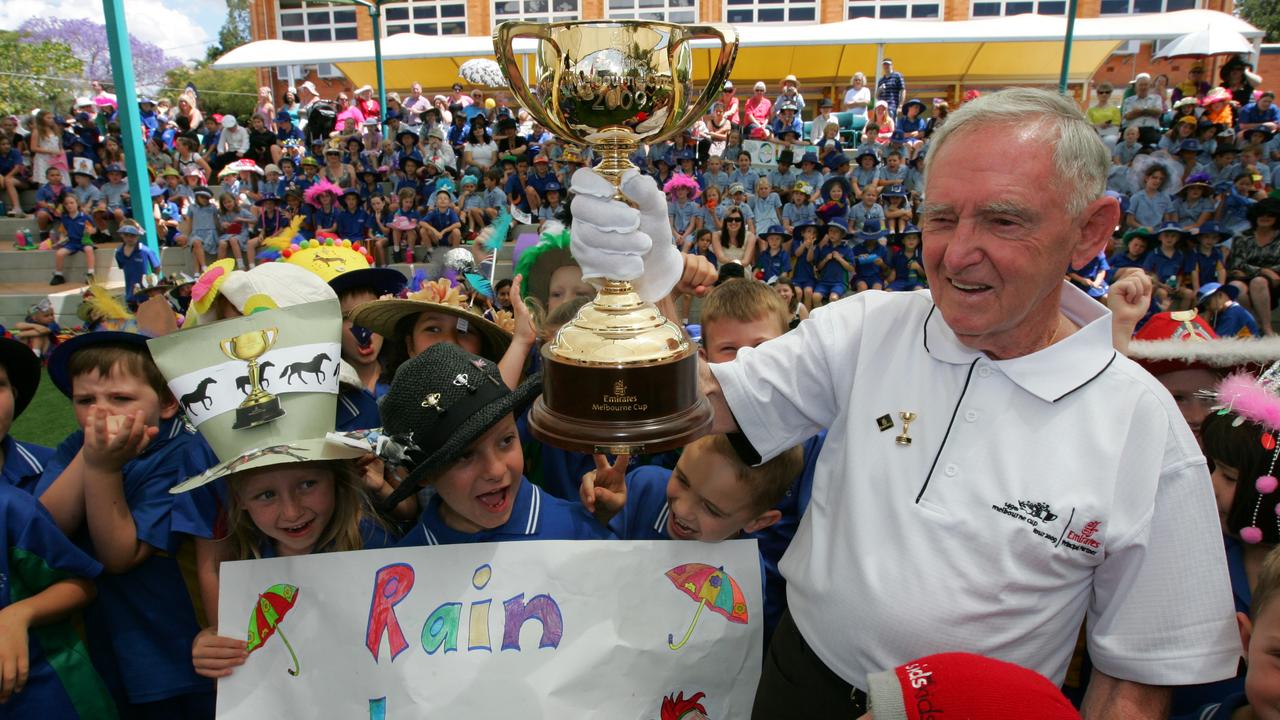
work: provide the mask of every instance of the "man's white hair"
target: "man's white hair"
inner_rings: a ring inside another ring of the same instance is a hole
[[[949,114],[945,122],[934,134],[925,159],[926,179],[930,168],[944,145],[954,135],[995,126],[1032,131],[1042,136],[1053,148],[1053,159],[1060,189],[1066,197],[1068,215],[1075,219],[1091,202],[1104,195],[1108,171],[1111,161],[1107,149],[1095,130],[1072,100],[1055,92],[1029,88],[1012,88],[979,97]],[[1017,172],[1017,160],[1010,162],[1010,172]]]

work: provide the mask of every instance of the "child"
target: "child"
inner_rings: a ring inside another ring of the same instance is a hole
[[[695,202],[701,195],[701,190],[694,178],[683,174],[676,174],[662,188],[668,199],[667,212],[672,232],[672,240],[677,247],[687,252],[691,246],[695,233],[702,227],[701,223],[702,207]]]
[[[729,174],[729,186],[740,185],[745,189],[755,189],[758,181],[758,176],[751,168],[751,157],[750,153],[744,150],[739,152],[736,158],[736,166]]]
[[[886,158],[884,166],[879,169],[875,183],[882,188],[886,188],[905,184],[909,170],[905,164],[902,154],[898,152],[890,152]]]
[[[218,259],[223,259],[229,256],[233,257],[237,269],[244,270],[244,254],[247,250],[248,234],[252,218],[242,211],[236,197],[228,194],[224,194],[218,197],[218,222],[220,230],[217,252]]]
[[[802,157],[800,163],[800,171],[797,180],[804,183],[810,187],[812,192],[816,194],[824,179],[821,169],[821,163],[816,153],[812,152],[806,152]],[[811,196],[810,200],[817,200],[816,196]]]
[[[322,177],[304,193],[307,220],[304,224],[304,234],[311,238],[317,237],[319,233],[336,233],[337,227],[337,197],[342,193],[342,189]]]
[[[181,233],[190,245],[197,273],[202,273],[206,266],[206,257],[217,255],[220,229],[218,210],[212,203],[212,194],[205,186],[194,190],[195,202],[185,210]]]
[[[1109,289],[1107,275],[1110,269],[1104,252],[1100,252],[1097,256],[1082,266],[1068,268],[1067,277],[1070,282],[1093,298],[1105,303]]]
[[[483,194],[477,190],[479,181],[476,175],[468,173],[463,176],[461,180],[462,191],[459,200],[464,233],[469,238],[474,238],[477,233],[487,225],[487,218],[484,211],[485,198]]]
[[[1188,252],[1188,259],[1191,288],[1198,293],[1202,286],[1211,282],[1225,284],[1227,280],[1224,254],[1219,244],[1222,233],[1216,222],[1206,221],[1195,235],[1195,247]]]
[[[816,213],[819,219],[826,223],[838,222],[843,225],[848,222],[850,207],[848,196],[849,187],[847,180],[839,176],[832,176],[823,185],[821,189],[821,195],[824,200],[816,209]]]
[[[1236,301],[1241,290],[1234,284],[1224,284],[1217,282],[1208,282],[1199,287],[1197,294],[1197,306],[1201,314],[1211,325],[1218,336],[1222,338],[1242,338],[1261,337],[1262,334],[1256,321],[1251,313]]]
[[[15,440],[9,432],[13,423],[32,402],[41,379],[42,372],[40,358],[22,341],[0,337],[0,485],[11,486],[32,495],[45,466],[54,453],[51,449]],[[52,322],[52,306],[47,311]]]
[[[449,343],[437,343],[404,364],[381,404],[384,433],[392,437],[412,437],[417,446],[412,453],[405,478],[386,503],[392,507],[424,484],[436,490],[417,524],[398,544],[408,546],[543,539],[607,539],[612,536],[577,503],[556,498],[523,479],[524,459],[514,417],[540,392],[540,380],[534,377],[510,389],[495,364]]]
[[[27,217],[23,210],[20,199],[20,191],[27,187],[27,173],[22,152],[13,146],[13,140],[8,134],[0,134],[0,189],[3,189],[8,207],[7,216],[23,220]]]
[[[1130,228],[1143,227],[1155,227],[1166,222],[1173,222],[1175,215],[1174,202],[1164,190],[1170,176],[1163,165],[1157,163],[1150,166],[1143,175],[1143,190],[1130,196],[1129,208],[1125,218],[1125,225]]]
[[[91,658],[118,699],[125,716],[212,717],[213,686],[195,675],[189,662],[191,644],[198,630],[194,610],[176,558],[176,537],[170,534],[172,499],[169,489],[185,478],[203,471],[213,460],[206,447],[180,417],[178,400],[171,394],[148,351],[145,336],[124,332],[96,332],[77,336],[59,345],[49,359],[49,379],[71,399],[80,429],[67,438],[47,466],[35,492],[60,528],[103,565],[104,573],[97,581],[98,597],[85,612],[85,626]],[[163,598],[164,602],[138,603],[138,597]]]
[[[1209,178],[1208,174],[1195,174],[1190,176],[1178,192],[1174,203],[1175,221],[1185,228],[1198,228],[1212,219],[1217,208],[1217,204],[1212,196],[1212,189],[1208,182]]]
[[[856,233],[856,237],[863,243],[854,256],[854,263],[856,270],[854,278],[855,283],[854,288],[855,292],[863,292],[869,290],[882,290],[884,286],[884,276],[889,270],[887,249],[881,243],[886,234],[879,222],[869,221]]]
[[[392,262],[414,262],[414,246],[420,237],[426,243],[425,231],[419,227],[421,217],[416,208],[416,191],[410,188],[402,188],[397,193],[398,203],[391,223],[392,255]],[[402,246],[405,250],[402,256]]]
[[[115,264],[124,274],[127,299],[132,302],[140,302],[145,299],[134,296],[133,291],[144,275],[160,272],[160,259],[148,246],[141,244],[142,227],[132,220],[127,220],[120,227],[118,231],[122,239],[122,245],[115,252]]]
[[[279,197],[269,193],[263,193],[261,197],[254,203],[260,207],[256,234],[249,240],[246,250],[246,260],[247,268],[252,269],[256,264],[256,253],[264,244],[266,240],[278,234],[289,225],[290,219],[286,213],[279,209]]]
[[[853,272],[853,251],[846,242],[849,235],[847,228],[839,221],[831,221],[827,225],[819,246],[810,252],[809,259],[819,274],[819,281],[815,284],[814,294],[815,304],[830,303],[837,301],[844,295],[848,288],[849,273]]]
[[[426,214],[419,226],[425,233],[424,245],[428,247],[421,261],[429,262],[431,254],[429,248],[439,246],[459,247],[462,241],[461,230],[461,220],[453,205],[453,198],[450,190],[442,189],[434,193],[434,208]]]
[[[47,297],[29,307],[24,321],[16,324],[13,329],[15,338],[27,345],[37,357],[45,357],[57,341],[57,337],[62,331],[55,319],[55,315],[51,300]]]
[[[851,173],[851,180],[854,186],[855,196],[860,199],[868,187],[876,186],[879,174],[878,166],[879,158],[875,153],[868,150],[859,153],[855,159],[856,165]]]
[[[51,228],[61,213],[62,198],[68,192],[68,188],[63,184],[62,170],[56,167],[48,167],[45,173],[45,183],[36,190],[36,217],[38,229],[42,240],[48,236]]]
[[[904,185],[891,185],[884,189],[883,193],[886,203],[884,209],[885,223],[889,232],[896,236],[900,235],[905,227],[911,223],[913,210],[908,200]]]
[[[808,318],[808,309],[801,301],[801,295],[792,283],[785,281],[780,281],[774,284],[774,289],[787,307],[790,317],[788,329],[795,329],[801,321]]]
[[[759,178],[755,187],[755,194],[749,198],[749,203],[755,223],[754,227],[757,231],[782,224],[781,213],[782,203],[777,194],[773,192],[772,186],[767,178]]]
[[[93,173],[93,162],[83,158],[78,160],[78,166],[72,173],[73,185],[71,192],[76,198],[83,211],[90,215],[96,227],[105,229],[108,215],[101,190],[94,185],[97,176]]]
[[[537,218],[539,222],[539,233],[543,230],[549,221],[564,223],[568,221],[568,209],[563,200],[562,186],[558,180],[552,178],[545,183],[537,213]]]
[[[385,267],[388,263],[387,247],[392,233],[391,224],[394,218],[394,212],[387,197],[378,193],[369,199],[370,236],[373,241],[375,257],[375,265],[379,267]]]
[[[77,197],[72,193],[66,193],[62,196],[61,211],[53,233],[61,239],[56,241],[55,264],[53,276],[49,284],[54,286],[66,283],[63,270],[67,257],[81,252],[85,252],[86,272],[86,282],[92,284],[94,280],[95,264],[95,255],[92,237],[96,230],[90,218],[82,212]]]
[[[814,307],[814,291],[817,281],[815,269],[811,259],[820,234],[822,230],[818,223],[812,221],[795,226],[792,232],[793,244],[793,253],[794,259],[792,281],[804,305],[810,309]]]
[[[1156,286],[1152,300],[1163,310],[1178,310],[1190,307],[1195,296],[1194,292],[1186,285],[1187,258],[1182,249],[1186,234],[1176,223],[1168,222],[1156,227],[1154,231],[1160,244],[1144,259],[1143,269],[1150,274]]]
[[[1130,267],[1143,267],[1152,234],[1150,228],[1135,228],[1126,232],[1122,237],[1123,249],[1115,253],[1108,260],[1109,269],[1108,282],[1114,281],[1116,272],[1121,268]]]
[[[1252,180],[1250,175],[1246,173],[1235,177],[1233,181],[1224,183],[1217,188],[1219,193],[1222,197],[1218,207],[1217,219],[1221,227],[1232,234],[1246,232],[1251,229],[1251,223],[1249,219],[1250,210],[1258,201],[1252,196],[1251,189]]]
[[[730,186],[729,175],[723,169],[723,161],[721,157],[713,155],[708,160],[706,169],[702,175],[704,193],[712,187],[717,188],[718,192],[722,192]]]
[[[909,225],[902,231],[902,248],[891,257],[891,270],[888,280],[888,289],[892,291],[910,291],[928,287],[921,247],[921,231],[915,225]]]
[[[359,191],[355,189],[348,189],[341,195],[342,206],[337,215],[337,235],[339,239],[348,240],[354,243],[365,241],[369,234],[369,215],[361,208],[361,196]]]
[[[104,168],[107,182],[102,185],[101,190],[105,204],[117,223],[121,223],[129,214],[128,200],[129,186],[125,178],[127,174],[122,166],[114,163]],[[171,182],[167,179],[177,173],[170,168],[161,173],[166,183]]]
[[[781,225],[774,225],[767,230],[764,237],[767,246],[764,252],[758,255],[755,261],[755,266],[758,277],[766,282],[772,282],[787,276],[791,268],[791,258],[789,253],[782,247],[784,242],[789,242],[791,237]]]
[[[1114,163],[1119,166],[1128,166],[1137,155],[1142,146],[1139,140],[1139,128],[1134,125],[1130,125],[1124,129],[1121,142],[1116,144],[1112,151],[1112,158]]]
[[[860,201],[852,206],[849,212],[849,221],[854,226],[860,227],[871,220],[886,224],[885,208],[878,203],[881,189],[874,185],[868,185],[863,189]]]
[[[792,186],[790,193],[790,202],[782,208],[782,219],[784,228],[789,232],[793,232],[797,225],[815,222],[817,218],[816,207],[809,199],[813,189],[801,181]]]

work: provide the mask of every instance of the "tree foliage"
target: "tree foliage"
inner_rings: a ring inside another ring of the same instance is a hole
[[[173,88],[183,88],[189,83],[196,87],[201,111],[208,115],[215,113],[232,114],[245,121],[252,113],[256,105],[257,79],[256,71],[252,69],[220,70],[209,67],[208,63],[200,62],[195,67],[181,66],[171,71],[167,77],[167,86]]]
[[[250,41],[251,37],[251,29],[249,9],[249,0],[226,0],[227,6],[227,15],[218,35],[218,42],[208,48],[206,58],[210,63],[222,55]]]
[[[0,30],[0,114],[21,114],[29,112],[34,108],[69,108],[76,89],[65,82],[51,78],[81,77],[83,64],[66,44],[46,41],[36,42],[25,39],[17,32]]]
[[[1275,0],[1236,0],[1236,12],[1241,17],[1266,33],[1264,42],[1280,42],[1280,4]]]
[[[69,19],[50,17],[40,17],[27,20],[18,28],[24,42],[34,44],[45,42],[62,43],[82,62],[81,75],[85,81],[96,80],[108,83],[112,77],[110,52],[105,25],[81,18]],[[141,87],[154,87],[162,85],[166,72],[182,64],[180,60],[167,54],[162,48],[131,35],[129,39],[136,82]]]

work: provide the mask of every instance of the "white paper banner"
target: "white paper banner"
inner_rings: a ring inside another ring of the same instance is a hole
[[[313,343],[271,349],[257,359],[263,389],[274,395],[296,392],[320,392],[337,394],[339,386],[340,343]],[[198,427],[204,421],[238,408],[251,391],[247,361],[228,360],[178,377],[168,383],[191,424]],[[197,364],[204,359],[197,359],[192,364]]]
[[[383,720],[438,718],[598,718],[602,720],[658,720],[664,697],[704,695],[696,702],[715,720],[749,717],[761,664],[761,572],[756,540],[741,540],[712,544],[690,542],[534,541],[379,550],[228,563],[221,565],[219,634],[245,638],[246,627],[271,615],[277,628],[218,689],[218,718],[312,717]]]
[[[753,170],[777,170],[777,157],[786,148],[782,144],[769,141],[745,140],[741,143],[744,150],[751,154],[751,165]],[[793,155],[793,167],[798,168],[803,155],[808,152],[817,152],[816,146],[796,144],[791,147]],[[751,194],[751,189],[747,188],[748,193]]]

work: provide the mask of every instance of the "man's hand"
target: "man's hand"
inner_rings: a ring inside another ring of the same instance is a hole
[[[119,472],[127,462],[139,456],[158,432],[158,428],[147,426],[143,411],[139,410],[130,416],[113,416],[104,408],[94,405],[90,410],[89,422],[85,425],[84,440],[82,451],[85,462],[98,470],[106,472]]]
[[[625,477],[630,455],[620,455],[614,463],[610,464],[606,456],[597,453],[594,457],[596,469],[585,474],[582,479],[580,487],[580,498],[583,504],[597,519],[603,525],[605,525],[619,512],[624,508],[627,495]]]

